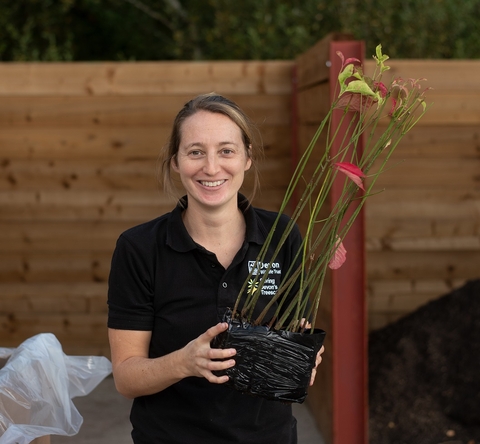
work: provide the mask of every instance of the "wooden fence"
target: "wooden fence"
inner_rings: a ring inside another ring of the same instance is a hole
[[[0,63],[0,341],[3,346],[14,346],[36,333],[50,331],[56,334],[69,354],[109,354],[106,338],[106,281],[115,240],[122,230],[171,209],[173,201],[158,190],[155,174],[157,156],[168,135],[174,115],[184,102],[200,92],[217,91],[237,101],[258,123],[264,139],[267,161],[262,164],[262,192],[255,204],[277,209],[291,170],[291,74],[295,61],[272,62],[47,63]],[[392,60],[392,74],[426,78],[433,89],[428,96],[434,104],[417,128],[407,136],[391,162],[394,166],[377,182],[386,191],[371,199],[366,208],[367,259],[366,264],[370,328],[381,327],[480,274],[480,61],[422,61]],[[310,95],[298,113],[308,113],[317,100]],[[366,62],[366,71],[373,69],[373,62]]]
[[[392,60],[387,62],[392,68],[384,77],[427,78],[420,84],[434,88],[427,93],[428,102],[433,104],[418,125],[406,136],[390,161],[390,167],[377,182],[377,189],[385,191],[370,199],[366,206],[366,266],[369,330],[387,325],[429,301],[449,292],[469,279],[477,279],[480,274],[480,61],[438,60]],[[317,99],[329,94],[328,84],[319,82],[310,92],[299,97],[299,118],[303,124],[299,131],[300,146],[306,146],[320,120],[326,112],[325,103]],[[372,74],[375,67],[373,60],[366,59],[365,72]]]
[[[261,168],[263,187],[256,204],[271,209],[278,208],[291,167],[290,152],[291,62],[132,63],[0,64],[0,342],[2,346],[16,346],[31,335],[48,331],[56,334],[67,354],[99,354],[109,356],[106,332],[106,291],[111,255],[118,235],[127,228],[155,217],[171,209],[175,201],[159,191],[156,179],[156,164],[159,151],[167,139],[175,115],[187,100],[200,93],[214,91],[226,95],[239,103],[260,127],[268,159]]]
[[[480,61],[395,60],[390,63],[392,69],[388,73],[395,77],[428,79],[423,84],[433,88],[427,96],[432,105],[420,122],[405,138],[390,161],[391,167],[377,182],[379,189],[385,187],[385,192],[373,197],[366,207],[367,276],[370,328],[377,328],[386,325],[429,301],[449,292],[469,279],[478,279],[480,275]],[[373,62],[366,63],[366,72],[373,71]]]

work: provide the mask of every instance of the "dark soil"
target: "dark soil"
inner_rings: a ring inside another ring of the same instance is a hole
[[[462,287],[429,303],[395,323],[370,333],[369,341],[369,364],[370,444],[480,444],[480,279],[469,282]]]

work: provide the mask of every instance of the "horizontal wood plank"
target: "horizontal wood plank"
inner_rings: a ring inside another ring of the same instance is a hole
[[[166,93],[195,95],[213,91],[223,94],[288,94],[291,89],[291,79],[292,61],[252,61],[176,62],[94,62],[54,63],[0,63],[0,96],[44,96],[59,95],[64,96],[161,95]]]
[[[18,128],[39,126],[54,128],[67,126],[86,127],[92,129],[100,126],[111,127],[170,127],[176,114],[192,96],[171,94],[159,96],[131,96],[127,97],[115,96],[96,96],[88,97],[54,96],[33,98],[28,96],[22,97],[3,97],[0,103],[0,128],[7,127],[14,127]],[[290,95],[276,95],[250,96],[230,96],[249,116],[256,123],[262,126],[269,125],[288,125],[290,120],[289,112],[291,104]]]
[[[384,74],[384,81],[389,82],[391,78],[416,79],[427,79],[422,83],[433,88],[432,93],[443,91],[478,91],[479,85],[478,73],[480,72],[480,60],[466,60],[416,59],[393,59],[388,61],[384,64],[390,66],[390,70]],[[374,60],[367,56],[363,67],[366,74],[370,76],[373,75],[376,65]],[[388,55],[388,47],[383,49]]]
[[[117,238],[122,232],[131,226],[131,222],[118,222],[48,222],[38,223],[4,222],[0,223],[0,245],[2,245],[2,252],[29,252],[33,251],[60,252],[86,252],[113,251]]]
[[[418,250],[412,251],[398,251],[382,249],[367,251],[366,255],[368,267],[367,268],[367,281],[382,280],[410,279],[415,280],[427,279],[431,280],[436,279],[442,279],[451,281],[461,279],[477,279],[479,274],[480,251],[461,251],[449,250],[439,251],[435,250],[431,251]]]
[[[0,283],[7,285],[11,283],[26,283],[31,287],[32,293],[36,291],[38,285],[46,284],[77,283],[103,283],[107,281],[113,252],[113,247],[100,251],[37,251],[30,249],[23,251],[6,251],[2,248],[0,252]]]
[[[28,338],[41,333],[53,333],[61,344],[64,352],[69,355],[74,350],[85,350],[84,354],[101,355],[108,354],[107,313],[62,314],[58,313],[37,315],[29,313],[20,313],[16,314],[0,314],[0,341],[4,347],[17,347]]]
[[[383,236],[368,237],[366,241],[366,246],[368,251],[408,251],[412,252],[423,251],[435,252],[454,251],[465,252],[480,251],[480,239],[477,233],[469,235],[433,236],[428,234],[428,227],[425,225],[419,225],[415,226],[409,225],[410,226],[397,228],[394,236],[388,233]],[[422,230],[427,232],[419,234],[415,229]],[[452,231],[457,229],[456,225]]]
[[[132,127],[99,127],[87,129],[73,125],[55,128],[39,126],[30,127],[20,130],[14,127],[4,128],[0,131],[0,158],[4,164],[10,160],[25,159],[37,160],[42,159],[65,159],[72,160],[79,159],[114,158],[118,159],[145,158],[157,159],[162,147],[167,143],[171,130],[170,126]]]
[[[98,189],[127,190],[143,190],[153,191],[158,187],[156,180],[155,161],[151,159],[128,159],[123,161],[102,159],[93,161],[85,160],[19,160],[4,162],[0,170],[0,191],[13,190],[94,190]]]
[[[480,185],[480,159],[460,158],[448,158],[434,157],[430,158],[418,157],[405,157],[400,149],[393,154],[388,163],[387,168],[383,173],[379,175],[374,186],[374,190],[377,191],[384,189],[388,192],[389,189],[402,189],[404,190],[418,188],[426,190],[436,189],[439,193],[442,190],[476,190]],[[374,166],[370,172],[371,175],[377,172],[380,165],[381,160],[378,160],[376,166]],[[367,186],[371,183],[371,178],[366,178]]]
[[[467,158],[480,160],[480,126],[476,125],[470,126],[462,126],[461,131],[456,125],[433,125],[419,125],[413,128],[402,140],[396,150],[396,157],[421,158],[437,158],[441,157],[452,158]]]
[[[110,349],[107,337],[96,343],[85,338],[79,340],[63,335],[56,335],[56,337],[59,341],[65,354],[71,356],[104,356],[111,361],[111,356]],[[29,336],[29,332],[25,332],[24,334],[18,334],[14,336],[9,335],[5,336],[1,335],[0,338],[5,347],[9,347],[16,348],[24,341],[34,335]],[[42,442],[38,444],[46,444],[48,443]],[[33,440],[31,444],[36,444]]]
[[[21,313],[38,313],[39,315],[55,313],[107,313],[107,283],[85,282],[37,283],[33,285],[24,282],[18,283],[10,283],[0,283],[0,313],[11,313],[14,315]]]
[[[434,189],[422,188],[411,189],[389,188],[382,192],[369,198],[365,206],[366,220],[372,223],[376,220],[394,220],[398,222],[407,221],[431,221],[433,225],[437,221],[449,222],[470,220],[477,221],[480,225],[480,189]]]

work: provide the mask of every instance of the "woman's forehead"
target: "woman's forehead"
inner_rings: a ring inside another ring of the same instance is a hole
[[[218,143],[231,142],[237,143],[242,141],[242,133],[240,127],[232,120],[227,115],[205,111],[200,111],[185,119],[181,128],[181,139],[182,143],[195,143],[195,140],[202,141],[217,141]]]

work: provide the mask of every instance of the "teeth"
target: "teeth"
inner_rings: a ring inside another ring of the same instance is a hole
[[[201,181],[201,183],[203,186],[210,187],[215,187],[220,185],[225,182],[223,181],[225,180],[218,180],[220,181],[209,182],[205,181]]]

